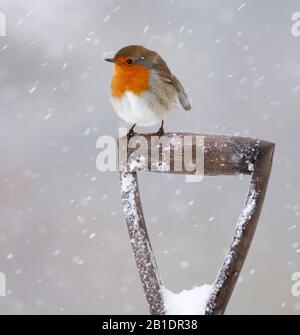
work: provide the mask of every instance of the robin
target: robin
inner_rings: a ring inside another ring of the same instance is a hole
[[[166,63],[158,53],[139,45],[131,45],[123,48],[118,51],[113,58],[105,58],[106,61],[114,63],[114,72],[111,85],[111,103],[118,116],[129,124],[133,125],[129,131],[128,136],[130,137],[134,135],[134,128],[136,125],[141,126],[150,126],[161,123],[161,125],[157,133],[161,137],[164,133],[164,121],[171,110],[179,102],[185,110],[190,110],[191,106],[187,95],[184,88],[175,75],[172,74]]]

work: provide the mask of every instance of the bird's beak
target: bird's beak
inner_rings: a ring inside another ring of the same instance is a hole
[[[116,63],[115,59],[113,58],[105,58],[104,60],[109,62]]]

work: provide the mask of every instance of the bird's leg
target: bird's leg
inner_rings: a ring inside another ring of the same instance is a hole
[[[130,138],[136,134],[134,130],[134,129],[136,125],[135,123],[129,130],[127,136],[129,142]]]
[[[162,120],[161,125],[159,129],[156,134],[160,137],[159,138],[165,134],[164,131],[164,126],[163,128],[164,124],[164,120]]]

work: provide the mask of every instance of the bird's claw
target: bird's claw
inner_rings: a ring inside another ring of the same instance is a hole
[[[163,126],[161,126],[157,132],[156,135],[160,136],[159,137],[159,138],[163,136],[165,134]]]
[[[132,137],[136,135],[137,133],[132,129],[130,129],[127,134],[127,140],[129,141],[131,138]]]
[[[127,134],[127,139],[129,143],[130,138],[134,136],[135,136],[136,132],[135,133],[134,129],[136,125],[135,123],[129,130]]]

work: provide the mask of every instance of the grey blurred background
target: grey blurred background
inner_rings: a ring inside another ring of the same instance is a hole
[[[300,271],[300,209],[299,190],[300,182],[299,131],[300,73],[300,38],[292,35],[292,14],[300,10],[299,1],[220,0],[208,1],[73,0],[0,0],[0,11],[6,14],[8,36],[0,38],[0,269],[7,277],[7,296],[0,298],[0,314],[88,313],[97,314],[143,314],[148,312],[134,262],[120,202],[118,174],[113,172],[101,173],[96,170],[96,139],[103,134],[117,136],[119,126],[125,126],[113,112],[109,100],[112,65],[103,61],[103,57],[128,44],[142,44],[159,52],[187,88],[193,107],[191,114],[176,109],[166,123],[166,131],[199,131],[234,134],[274,141],[277,145],[269,188],[260,222],[249,254],[228,309],[227,314],[300,314],[300,298],[292,295],[292,273]],[[174,292],[213,281],[229,245],[247,190],[249,178],[211,177],[200,183],[186,183],[183,177],[162,176],[144,173],[140,180],[145,213],[159,266],[165,285]]]

